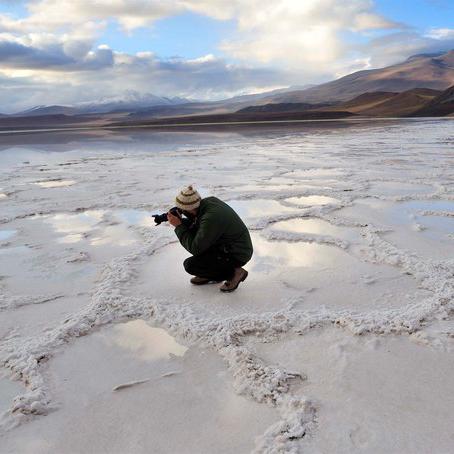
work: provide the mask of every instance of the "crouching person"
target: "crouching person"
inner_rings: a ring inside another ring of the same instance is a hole
[[[212,282],[220,282],[225,281],[219,289],[223,292],[231,292],[237,289],[238,285],[247,278],[248,272],[242,267],[251,259],[253,252],[253,247],[248,229],[235,211],[227,204],[215,197],[207,197],[202,199],[194,187],[190,186],[181,190],[175,199],[176,206],[183,214],[185,218],[172,214],[171,212],[167,213],[169,223],[175,227],[175,232],[181,244],[192,256],[184,261],[184,267],[187,272],[194,276],[190,281],[193,285],[203,285]]]

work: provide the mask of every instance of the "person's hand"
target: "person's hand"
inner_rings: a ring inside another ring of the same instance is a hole
[[[168,221],[172,226],[176,227],[182,224],[182,223],[181,219],[177,216],[176,216],[169,211],[167,214],[168,220]]]

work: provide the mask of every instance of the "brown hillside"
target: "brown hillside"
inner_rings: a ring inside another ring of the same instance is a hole
[[[420,109],[441,93],[441,91],[423,88],[416,88],[418,89],[409,90],[399,94],[381,103],[369,108],[359,111],[362,115],[381,116],[407,116]]]
[[[356,72],[336,80],[307,89],[295,91],[274,95],[267,98],[266,102],[284,103],[289,102],[306,102],[310,103],[340,101],[347,101],[363,93],[378,92],[402,92],[418,88],[429,88],[437,90],[444,90],[454,84],[454,49],[449,52],[437,56],[423,55],[411,57],[404,62],[384,68]]]
[[[428,103],[420,109],[413,114],[416,116],[454,116],[454,85],[453,85],[433,99]]]

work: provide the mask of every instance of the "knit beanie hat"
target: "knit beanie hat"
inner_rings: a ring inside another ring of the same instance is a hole
[[[192,185],[183,188],[176,197],[175,202],[176,202],[176,206],[182,210],[189,211],[198,208],[200,205],[201,198],[199,193],[194,189]]]

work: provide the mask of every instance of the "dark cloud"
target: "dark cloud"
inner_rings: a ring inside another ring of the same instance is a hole
[[[113,65],[114,61],[113,57],[113,53],[110,49],[102,48],[87,52],[82,56],[78,58],[68,54],[65,50],[64,44],[58,43],[53,43],[45,47],[40,48],[33,46],[27,46],[16,41],[0,40],[0,63],[1,67],[6,68],[40,70],[72,71],[94,70]]]

